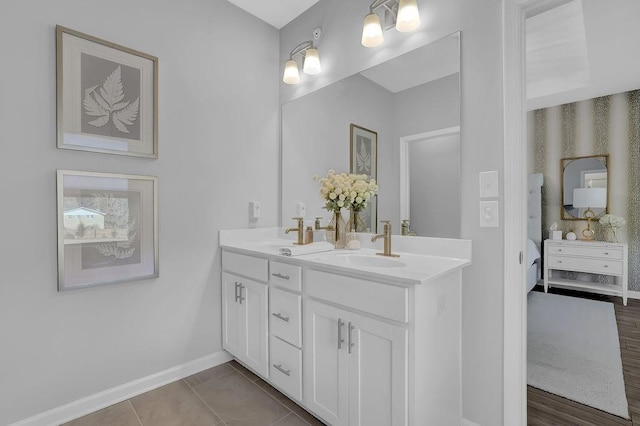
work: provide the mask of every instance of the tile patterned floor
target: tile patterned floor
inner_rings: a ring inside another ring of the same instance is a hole
[[[322,423],[267,383],[235,361],[232,361],[180,380],[69,422],[63,426],[203,426],[207,425],[230,426],[318,426]]]

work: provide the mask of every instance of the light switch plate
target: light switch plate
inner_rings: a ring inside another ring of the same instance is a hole
[[[295,208],[295,217],[303,217],[303,219],[306,215],[306,207],[304,203],[296,203]]]
[[[499,227],[499,206],[498,201],[480,201],[480,227]]]
[[[488,171],[484,172],[480,172],[479,176],[480,190],[480,198],[497,198],[499,194],[498,171]]]
[[[260,216],[260,202],[256,201],[250,201],[249,204],[249,212],[250,220],[254,221],[258,219]]]

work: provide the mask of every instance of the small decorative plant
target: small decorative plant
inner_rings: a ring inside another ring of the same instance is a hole
[[[625,219],[622,217],[610,214],[606,214],[599,219],[599,223],[611,232],[613,242],[619,242],[618,230],[622,228],[626,223]]]
[[[316,175],[314,176],[314,180],[320,183],[320,192],[321,196],[325,202],[325,209],[334,212],[339,212],[344,207],[348,207],[349,203],[348,197],[351,191],[351,181],[348,174],[344,173],[336,173],[335,169],[330,169],[328,172],[326,177],[320,178]]]
[[[338,211],[342,208],[346,208],[358,212],[367,207],[367,203],[375,194],[378,189],[378,185],[374,179],[367,180],[367,174],[357,174],[337,173],[334,169],[330,169],[325,177],[321,178],[314,176],[314,180],[320,183],[320,192],[321,196],[325,201],[325,208],[329,211]]]

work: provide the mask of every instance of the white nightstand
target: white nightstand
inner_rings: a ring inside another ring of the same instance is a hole
[[[628,285],[628,245],[620,243],[612,243],[600,241],[585,241],[551,240],[547,239],[544,243],[544,289],[546,293],[550,285],[556,287],[574,289],[588,292],[619,296],[623,298],[623,305],[627,305]],[[602,284],[594,282],[553,277],[552,270],[579,272],[611,276],[615,277],[615,284]]]

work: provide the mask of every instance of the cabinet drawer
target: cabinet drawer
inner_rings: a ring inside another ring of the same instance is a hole
[[[402,322],[408,322],[408,289],[390,285],[313,270],[308,270],[306,274],[306,290],[309,295],[383,317]]]
[[[277,338],[272,336],[270,339],[270,381],[275,385],[294,399],[298,401],[302,401],[302,351]]]
[[[549,269],[556,269],[580,272],[585,272],[609,275],[623,275],[623,262],[612,260],[587,258],[578,258],[566,256],[553,256],[549,255],[547,260]]]
[[[301,291],[301,267],[276,261],[270,261],[270,282],[273,284],[296,291]]]
[[[270,286],[270,317],[269,321],[270,333],[293,345],[300,347],[302,342],[301,333],[301,296],[278,289]]]
[[[268,262],[266,259],[240,254],[226,251],[222,251],[222,269],[226,271],[257,280],[265,282],[268,281]]]
[[[614,247],[613,248],[601,247],[570,246],[564,245],[555,245],[551,244],[547,248],[549,254],[556,254],[585,257],[596,257],[600,258],[622,260],[623,258],[623,252],[621,249]]]

